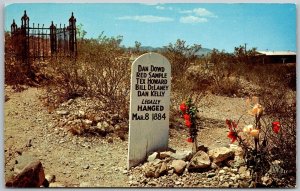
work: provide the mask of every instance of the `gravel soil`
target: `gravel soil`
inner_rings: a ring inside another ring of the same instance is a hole
[[[4,133],[5,155],[5,180],[7,181],[16,171],[17,165],[23,161],[35,159],[39,159],[42,163],[46,175],[55,175],[56,179],[56,185],[71,187],[127,187],[132,186],[133,175],[130,175],[130,171],[126,170],[128,139],[122,140],[114,134],[109,134],[105,137],[97,136],[79,136],[73,135],[60,125],[60,120],[58,115],[53,111],[49,111],[43,104],[40,98],[44,91],[44,88],[36,88],[30,87],[20,92],[16,92],[8,85],[5,90],[6,101],[4,105],[5,127]],[[233,98],[211,95],[205,97],[199,108],[201,117],[200,123],[202,127],[198,136],[198,142],[210,148],[218,147],[228,145],[230,142],[226,135],[228,130],[224,123],[226,118],[237,120],[243,113],[247,113],[248,108],[244,98]],[[178,151],[191,150],[192,145],[185,140],[189,134],[178,118],[178,122],[170,128],[170,134],[169,147]],[[187,179],[191,176],[200,177],[207,179],[206,175],[196,174],[185,175],[181,178]],[[241,123],[241,125],[251,121],[251,116],[245,116]],[[200,183],[196,184],[192,184],[197,187],[206,186]],[[189,186],[177,182],[177,186]],[[213,185],[207,184],[208,187]]]

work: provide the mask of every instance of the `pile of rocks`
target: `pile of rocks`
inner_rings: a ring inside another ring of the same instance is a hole
[[[145,187],[143,186],[150,187],[252,187],[251,180],[250,171],[246,168],[245,163],[242,157],[242,149],[236,145],[231,144],[229,147],[220,147],[209,150],[206,147],[202,146],[198,152],[193,155],[192,153],[187,151],[179,152],[166,151],[164,152],[155,152],[148,156],[147,162],[143,164],[133,168],[129,172],[129,186]]]
[[[66,102],[61,104],[56,110],[57,118],[59,119],[58,126],[59,127],[67,128],[71,133],[76,135],[91,134],[106,136],[107,134],[115,132],[123,140],[125,140],[126,132],[128,132],[128,122],[122,117],[109,111],[104,110],[106,104],[104,104],[98,100],[94,100],[90,98],[77,98],[75,99],[71,99]]]

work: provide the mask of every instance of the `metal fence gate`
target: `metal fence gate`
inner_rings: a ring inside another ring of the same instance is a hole
[[[59,27],[52,22],[50,26],[46,28],[43,23],[43,25],[37,24],[36,26],[33,22],[32,26],[29,25],[29,18],[24,10],[24,14],[21,19],[21,25],[22,26],[18,27],[14,19],[11,25],[11,39],[12,45],[16,58],[28,63],[30,59],[31,60],[37,60],[35,59],[44,60],[53,56],[76,57],[77,55],[77,50],[76,27],[76,19],[73,14],[73,11],[69,20],[69,24],[67,27],[60,24]]]

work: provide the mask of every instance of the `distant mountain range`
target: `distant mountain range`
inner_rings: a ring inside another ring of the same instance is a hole
[[[197,53],[197,55],[201,56],[205,56],[211,53],[213,51],[211,49],[205,48],[201,48]]]
[[[165,48],[159,47],[145,46],[141,46],[140,49],[141,51],[150,52],[150,51],[153,52],[160,52]],[[211,53],[212,50],[207,48],[201,48],[196,54],[196,55],[201,56],[205,56],[210,53]]]

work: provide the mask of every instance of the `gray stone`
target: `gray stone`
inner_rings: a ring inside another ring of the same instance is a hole
[[[239,187],[242,188],[248,188],[250,184],[249,183],[248,181],[240,181],[239,183]]]
[[[105,127],[101,124],[103,123],[99,122],[97,124],[97,128],[100,129],[100,130],[105,132]]]
[[[171,157],[177,160],[182,160],[186,161],[189,160],[192,156],[192,152],[190,151],[182,151],[184,152],[179,152],[173,153],[170,155]]]
[[[244,153],[243,149],[239,146],[234,144],[229,144],[229,148],[233,151],[235,156],[237,156],[241,158],[243,158],[244,154]]]
[[[129,181],[130,186],[138,186],[140,184],[136,181],[131,181],[133,180]]]
[[[104,128],[108,128],[110,126],[109,123],[108,124],[105,120],[103,123],[102,121],[102,126],[103,124]]]
[[[153,181],[148,182],[148,185],[153,186],[157,186],[158,185],[157,182]]]
[[[80,118],[84,118],[85,116],[85,112],[81,110],[79,110],[76,114],[77,117]]]
[[[152,162],[153,161],[157,158],[158,154],[159,153],[156,152],[152,153],[152,154],[148,156],[147,160],[148,162]]]
[[[161,160],[157,158],[158,159],[156,159],[153,161],[152,162],[154,166],[156,166],[162,162],[162,160]]]
[[[221,187],[228,188],[230,186],[228,182],[224,182],[221,186]]]
[[[198,151],[191,160],[189,164],[188,165],[188,169],[202,169],[210,167],[211,162],[209,158],[208,154],[202,151]]]
[[[94,119],[94,121],[98,123],[99,122],[103,119],[102,118],[98,116],[97,115]]]
[[[239,156],[235,156],[234,161],[232,166],[234,167],[238,167],[242,166],[246,164],[244,159],[243,158]]]
[[[174,169],[170,169],[169,171],[168,169],[168,174],[171,175],[174,173]]]
[[[45,177],[46,180],[50,183],[51,183],[55,182],[56,178],[55,175],[53,175],[47,174]]]
[[[239,173],[242,179],[243,178],[250,178],[251,176],[250,172],[247,168],[246,166],[241,166],[239,169]]]
[[[87,125],[91,125],[93,122],[93,121],[86,119],[82,121],[84,122],[83,123]]]
[[[83,165],[82,168],[85,169],[89,169],[91,167],[87,164],[85,165]]]
[[[269,186],[273,183],[273,179],[267,176],[265,176],[261,178],[263,184],[267,186]]]
[[[155,176],[155,172],[156,170],[154,166],[147,166],[144,170],[146,178],[147,177],[154,177]]]
[[[173,153],[170,151],[163,151],[165,152],[160,152],[160,156],[159,154],[160,159],[164,159],[170,157]]]
[[[216,163],[221,162],[227,159],[232,156],[233,156],[234,152],[232,150],[225,147],[218,147],[220,148],[216,148],[209,151],[208,154],[211,160]]]
[[[225,170],[221,169],[223,170],[219,170],[219,174],[225,174]]]
[[[113,126],[112,128],[106,121],[102,122],[98,122],[97,124],[97,128],[101,130],[102,131],[107,132],[111,132],[113,130]]]
[[[55,112],[59,115],[68,115],[69,113],[69,111],[63,110],[59,110],[61,111],[57,111]]]
[[[241,166],[239,169],[239,173],[242,174],[243,172],[243,174],[247,171],[247,167],[245,166]]]
[[[231,180],[235,182],[237,181],[235,180],[237,180],[235,176],[230,177]]]
[[[215,174],[217,173],[208,173],[207,176],[207,178],[211,178],[217,175]]]
[[[222,182],[223,182],[224,178],[224,176],[219,176],[219,181]]]
[[[27,145],[26,143],[26,147],[31,147],[32,145],[32,141],[33,140],[29,139]]]
[[[221,168],[215,163],[211,163],[211,167],[212,169],[216,169]]]
[[[114,127],[114,131],[115,129],[116,131],[121,129],[121,126],[118,124],[117,123]]]
[[[249,188],[255,188],[256,186],[256,185],[255,181],[251,181],[250,186],[249,184]]]
[[[177,174],[180,174],[184,171],[186,166],[186,162],[182,160],[173,160],[171,165],[172,169],[173,167],[175,171]]]
[[[74,100],[73,99],[69,99],[66,103],[68,105],[72,104]]]
[[[167,166],[167,165],[164,161],[161,165],[159,172],[160,175],[162,175],[166,173],[168,169]]]
[[[156,168],[154,175],[155,178],[158,178],[160,176],[160,172],[161,164],[160,164],[154,168]]]

